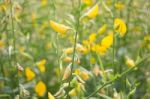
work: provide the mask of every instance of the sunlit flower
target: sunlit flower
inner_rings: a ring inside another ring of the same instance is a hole
[[[49,0],[41,0],[41,4],[43,7],[47,5],[48,1]]]
[[[76,50],[81,53],[84,54],[86,54],[88,52],[87,48],[82,45],[78,43],[76,46]]]
[[[72,58],[68,56],[64,58],[63,61],[66,62],[71,62],[72,60]]]
[[[125,23],[122,19],[116,18],[114,22],[114,27],[116,32],[120,34],[120,35],[122,38],[125,34],[127,30],[126,24]]]
[[[95,42],[96,38],[96,33],[91,33],[89,37],[89,43],[91,44]]]
[[[73,89],[69,92],[70,97],[71,96],[77,96],[77,92],[75,88]]]
[[[146,36],[144,38],[145,41],[150,41],[150,35]]]
[[[126,60],[126,65],[129,67],[134,67],[135,66],[135,62],[131,59],[127,57]]]
[[[68,78],[71,74],[71,64],[67,66],[64,72],[64,74],[62,80],[64,80],[68,79]]]
[[[103,46],[99,45],[101,44],[97,44],[91,47],[93,48],[90,49],[93,49],[91,50],[101,55],[105,55],[105,54],[107,50],[107,48]]]
[[[55,98],[49,91],[48,94],[48,99],[55,99]]]
[[[35,77],[35,73],[28,67],[26,68],[25,69],[25,74],[27,78],[28,81],[33,79]]]
[[[97,3],[95,6],[88,10],[88,11],[85,15],[89,18],[91,19],[96,17],[97,16],[99,12],[99,7]]]
[[[103,47],[106,47],[106,49],[110,47],[113,43],[113,33],[111,32],[110,31],[109,35],[108,35],[102,39],[101,44]]]
[[[106,32],[107,26],[105,23],[103,26],[98,29],[98,34],[104,34],[102,33]]]
[[[37,63],[37,65],[38,67],[41,72],[45,72],[45,68],[46,60],[44,59],[40,61]]]
[[[4,43],[1,39],[0,41],[0,48],[3,48],[5,44]]]
[[[125,6],[122,2],[119,2],[115,4],[115,8],[121,11],[122,10],[123,10]]]
[[[51,20],[50,21],[50,25],[51,27],[54,31],[59,33],[63,35],[67,33],[66,32],[70,29],[69,27],[62,24],[57,23]]]
[[[36,85],[35,87],[35,91],[39,97],[40,95],[41,97],[45,95],[46,90],[46,86],[43,81],[39,81]]]
[[[73,48],[71,47],[69,48],[63,49],[63,51],[65,54],[69,54],[73,53]]]
[[[84,4],[89,5],[87,6],[91,6],[93,3],[93,1],[91,0],[82,0]]]

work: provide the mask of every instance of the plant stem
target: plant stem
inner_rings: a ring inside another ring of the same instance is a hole
[[[11,8],[10,6],[11,10],[10,8],[11,14],[10,12],[11,16],[11,25],[12,29],[13,43],[13,60],[14,64],[11,65],[14,66],[16,65],[16,40],[15,35],[14,26],[13,13],[13,4],[12,0],[10,0],[10,4]],[[17,78],[17,82],[18,90],[18,94],[20,94],[19,80],[18,69],[16,66]],[[19,97],[20,97],[20,96],[19,95]]]
[[[69,98],[70,99],[69,94],[70,84],[71,82],[73,69],[75,61],[76,48],[77,42],[78,31],[79,33],[78,29],[79,31],[79,25],[80,25],[79,21],[80,15],[80,9],[81,1],[79,0],[78,2],[79,4],[77,10],[76,8],[78,15],[77,13],[76,20],[75,33],[75,39],[73,51],[72,61],[71,70],[71,74],[69,78],[69,82],[67,94],[67,99]]]
[[[135,69],[133,68],[138,68],[136,67],[140,66],[140,64],[148,58],[150,57],[150,54],[145,57],[135,65],[135,66],[128,69],[124,72],[117,76],[113,79],[108,81],[108,82],[105,83],[96,90],[86,98],[88,99],[92,96],[96,94],[98,91],[99,93],[99,89],[100,90],[106,86],[121,78],[123,77],[133,70]]]

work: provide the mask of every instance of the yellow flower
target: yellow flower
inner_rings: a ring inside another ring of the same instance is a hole
[[[70,29],[69,27],[62,24],[57,23],[51,20],[50,21],[50,25],[51,27],[54,31],[59,33],[63,35],[67,33],[66,32]]]
[[[46,0],[41,0],[41,3],[43,7],[47,5],[48,1]]]
[[[108,36],[104,37],[101,42],[101,45],[107,49],[108,48],[113,44],[113,33],[111,31]]]
[[[93,3],[93,1],[91,0],[82,0],[84,4],[89,5],[87,6],[91,6]]]
[[[68,78],[71,74],[71,65],[68,65],[65,70],[64,73],[62,80],[64,80],[68,79]]]
[[[115,31],[119,33],[122,38],[125,34],[127,30],[126,24],[125,23],[122,19],[116,18],[114,22],[114,25]]]
[[[41,96],[41,97],[45,95],[46,89],[46,84],[45,86],[44,82],[40,81],[36,84],[35,88],[35,92],[39,95],[37,96]]]
[[[4,43],[1,39],[0,41],[0,48],[3,48],[5,44]]]
[[[77,92],[75,88],[73,89],[69,92],[70,97],[71,96],[77,96]]]
[[[102,34],[106,31],[107,27],[107,25],[105,23],[103,26],[98,29],[98,34]]]
[[[88,52],[87,48],[80,44],[77,44],[76,49],[77,51],[83,54],[86,54]]]
[[[45,68],[46,60],[44,59],[40,61],[37,63],[37,65],[38,67],[41,72],[45,72]]]
[[[63,49],[63,51],[65,54],[69,54],[73,53],[73,48],[72,47],[70,48]]]
[[[35,74],[28,66],[25,70],[25,74],[27,78],[28,81],[33,79],[35,76]]]
[[[150,41],[150,35],[146,36],[144,38],[145,41]]]
[[[129,67],[134,67],[135,65],[134,61],[132,59],[128,58],[126,60],[126,65]]]
[[[96,33],[91,33],[89,37],[89,43],[91,44],[95,42],[96,38]]]
[[[55,99],[55,98],[49,91],[48,94],[48,99]]]
[[[67,56],[68,57],[66,57],[62,60],[65,62],[71,62],[72,60],[72,58]]]
[[[119,2],[115,4],[115,8],[119,10],[123,10],[125,6],[124,5],[122,2]]]
[[[96,5],[89,10],[86,14],[87,17],[91,19],[96,17],[97,16],[99,12],[99,7],[97,3]]]
[[[107,48],[98,44],[97,44],[93,46],[92,47],[92,51],[93,51],[101,55],[104,55],[106,53],[107,49]]]
[[[89,78],[89,73],[85,71],[82,71],[79,76],[84,80],[88,80]]]

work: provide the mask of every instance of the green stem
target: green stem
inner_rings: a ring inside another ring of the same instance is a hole
[[[76,17],[76,24],[75,35],[75,39],[73,51],[72,61],[71,70],[71,74],[69,78],[69,83],[67,93],[67,99],[69,98],[70,99],[69,94],[70,84],[71,82],[73,69],[75,61],[76,47],[77,43],[77,39],[79,27],[80,23],[79,24],[80,14],[80,9],[81,1],[79,0],[78,2],[79,4],[77,10],[78,11],[78,15]]]
[[[11,14],[11,25],[12,29],[13,43],[13,49],[14,47],[13,52],[14,52],[13,55],[13,60],[14,64],[11,65],[15,66],[16,64],[16,40],[15,35],[14,26],[13,13],[13,4],[12,0],[10,0],[10,4],[11,8],[10,6],[11,10],[10,8]],[[17,82],[18,90],[18,94],[20,94],[19,80],[18,69],[16,66],[16,70],[17,74],[16,72],[17,76]]]
[[[114,78],[115,79],[110,80],[104,84],[102,85],[98,88],[96,89],[98,90],[96,90],[91,94],[86,98],[88,99],[92,96],[96,94],[98,92],[103,88],[108,85],[113,83],[115,81],[123,77],[133,70],[139,66],[140,66],[140,64],[148,58],[150,57],[150,54],[145,57],[135,65],[135,66],[128,69],[124,72]]]

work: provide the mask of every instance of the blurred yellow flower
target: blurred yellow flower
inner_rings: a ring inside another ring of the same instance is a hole
[[[99,7],[97,3],[95,6],[90,9],[89,10],[85,15],[89,18],[91,18],[91,19],[96,17],[97,16],[99,12]]]
[[[144,38],[145,41],[150,41],[150,35],[146,36]]]
[[[88,80],[89,78],[89,73],[85,71],[82,71],[79,76],[84,80]]]
[[[41,97],[45,95],[46,90],[46,86],[43,81],[39,81],[36,85],[35,87],[35,91],[39,97],[40,95]]]
[[[89,5],[87,6],[91,6],[93,3],[93,1],[91,0],[82,0],[84,4]]]
[[[48,1],[49,0],[41,0],[41,3],[43,7],[47,5]]]
[[[64,74],[62,80],[64,80],[68,79],[68,78],[71,74],[71,64],[67,66],[64,72]]]
[[[130,58],[126,58],[126,65],[129,67],[134,67],[135,66],[135,62],[131,59]]]
[[[122,19],[116,18],[114,22],[114,27],[116,32],[120,34],[120,35],[122,38],[125,34],[127,30],[126,24],[125,23]]]
[[[59,33],[63,35],[67,33],[66,32],[70,29],[69,27],[62,24],[57,23],[51,20],[50,21],[50,25],[51,27],[54,31]]]
[[[86,54],[88,52],[87,48],[82,45],[78,43],[76,46],[76,50],[81,53],[84,54]]]
[[[55,99],[55,98],[49,91],[48,94],[48,99]]]
[[[73,97],[76,96],[77,96],[77,92],[75,88],[73,89],[69,92],[69,95]]]
[[[102,39],[101,44],[101,45],[107,49],[108,48],[113,44],[113,33],[111,32],[110,31],[109,35],[108,35]]]
[[[125,6],[122,2],[118,2],[115,4],[115,8],[121,11],[122,10],[123,10]]]
[[[5,44],[4,43],[1,39],[0,41],[0,48],[3,48]]]
[[[63,61],[66,62],[71,62],[72,60],[72,58],[68,56],[64,58]]]
[[[69,54],[73,53],[73,48],[71,47],[69,48],[63,49],[63,51],[65,54]]]
[[[90,44],[94,43],[96,39],[96,35],[98,34],[95,33],[91,33],[89,37],[89,42]]]
[[[27,78],[28,81],[33,79],[35,77],[35,73],[28,67],[26,68],[25,69],[25,74]]]
[[[106,47],[99,45],[101,44],[97,44],[93,46],[92,47],[92,51],[93,51],[101,55],[104,55],[106,53],[107,49]]]
[[[37,65],[39,69],[41,72],[45,72],[45,67],[46,61],[47,60],[43,59],[37,63]]]
[[[98,29],[98,34],[100,34],[100,35],[104,33],[105,31],[106,33],[107,25],[108,24],[104,24],[103,26]]]

